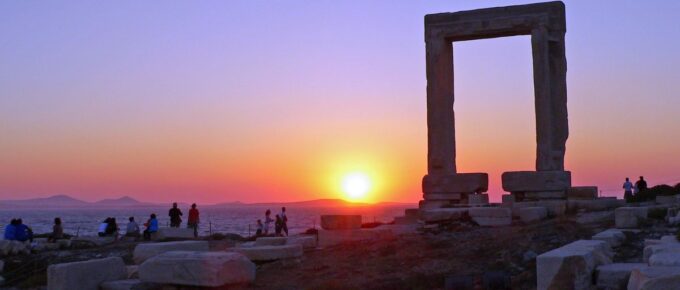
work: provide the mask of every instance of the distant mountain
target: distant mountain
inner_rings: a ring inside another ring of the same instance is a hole
[[[85,207],[89,208],[152,207],[169,207],[171,203],[164,204],[155,203],[141,202],[133,198],[128,196],[112,199],[105,199],[95,202],[88,202],[76,199],[66,195],[57,195],[45,198],[39,198],[20,200],[0,200],[0,209],[35,209],[58,208],[80,208]],[[210,205],[198,205],[207,208],[216,207],[269,207],[273,208],[285,206],[288,207],[330,207],[383,206],[409,205],[405,203],[384,202],[375,204],[350,202],[340,199],[317,199],[308,201],[288,202],[246,203],[238,202],[240,201],[222,203]],[[186,208],[190,204],[180,203],[180,208]]]
[[[44,198],[40,198],[20,200],[8,200],[0,201],[0,207],[7,208],[37,208],[60,207],[80,207],[90,205],[88,202],[76,199],[66,195],[56,195],[50,197]]]

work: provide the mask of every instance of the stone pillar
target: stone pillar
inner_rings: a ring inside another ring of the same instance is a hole
[[[564,53],[564,31],[549,31],[544,27],[539,27],[532,30],[532,45],[536,123],[537,148],[536,171],[559,171],[564,170],[564,159],[568,134],[567,100],[566,95],[566,59]]]
[[[427,113],[428,135],[428,175],[447,175],[456,173],[455,158],[455,126],[453,106],[454,102],[453,77],[453,58],[452,43],[443,38],[428,37],[428,32],[426,32],[426,60],[427,82]]]

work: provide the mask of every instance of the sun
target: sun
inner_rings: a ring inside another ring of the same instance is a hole
[[[343,177],[342,182],[342,189],[345,194],[351,199],[359,199],[364,198],[371,188],[371,180],[366,174],[362,173],[350,173]]]

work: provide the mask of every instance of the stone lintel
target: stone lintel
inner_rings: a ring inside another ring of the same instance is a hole
[[[571,185],[571,173],[568,171],[517,171],[515,172],[504,172],[502,175],[502,186],[505,191],[512,192],[533,192],[556,191],[563,191],[568,189]]]
[[[444,200],[459,201],[468,195],[465,193],[426,193],[424,194],[423,195],[423,199],[428,200]]]
[[[488,174],[484,173],[456,173],[458,174],[440,175],[425,175],[422,182],[422,189],[424,194],[439,193],[480,193],[488,191]]]
[[[545,27],[552,31],[559,31],[566,32],[565,7],[561,1],[551,2],[481,9],[448,13],[429,14],[425,16],[426,38],[443,38],[453,41],[459,41],[501,37],[531,34],[531,30],[540,27]]]

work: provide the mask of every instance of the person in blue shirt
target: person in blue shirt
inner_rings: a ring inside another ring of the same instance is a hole
[[[151,214],[150,219],[145,224],[146,228],[143,233],[145,241],[146,240],[150,240],[151,238],[151,234],[157,232],[158,230],[158,221],[155,214]]]
[[[5,227],[4,234],[4,239],[7,240],[16,240],[16,219],[12,219],[10,223]]]
[[[33,242],[33,232],[31,228],[24,224],[23,225],[22,219],[17,219],[16,223],[17,222],[15,230],[15,237],[17,241],[23,242],[28,241]]]

